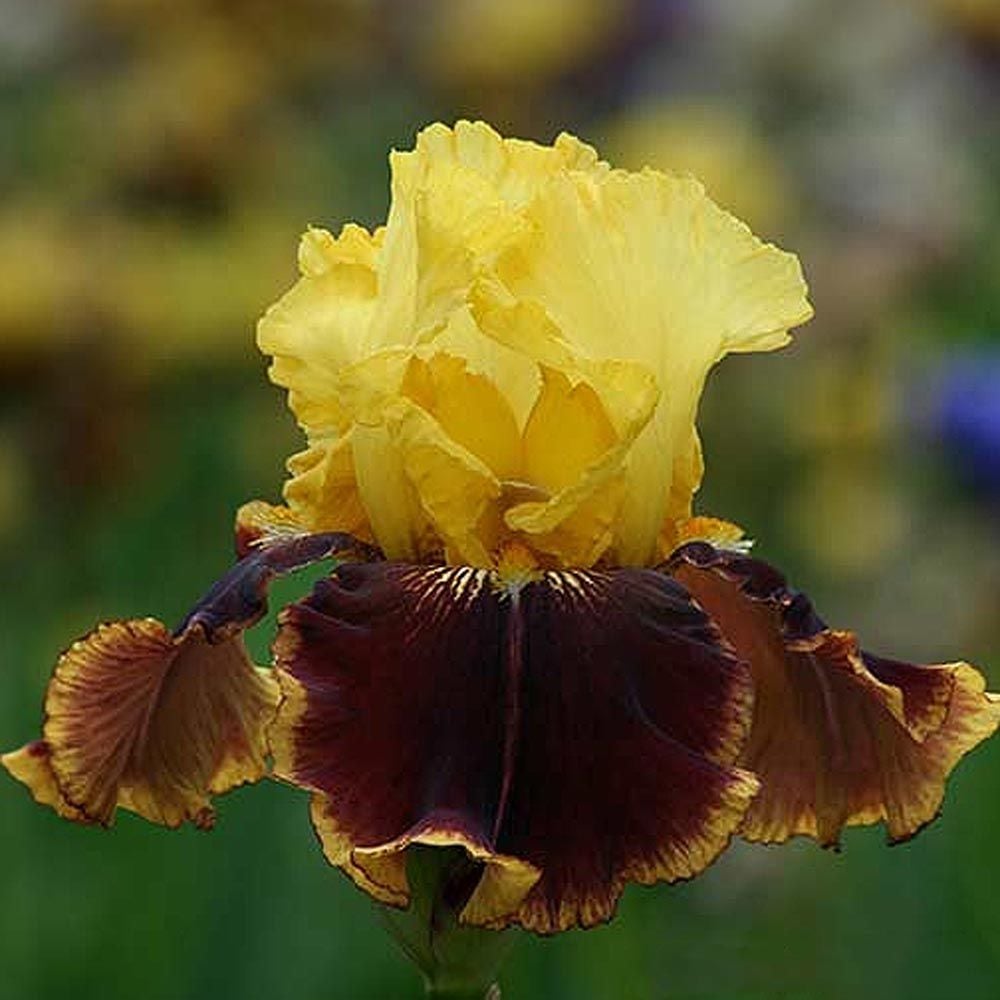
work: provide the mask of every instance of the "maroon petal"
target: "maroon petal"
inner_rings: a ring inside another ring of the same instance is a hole
[[[704,868],[723,849],[757,788],[753,777],[731,766],[742,747],[751,707],[746,668],[720,646],[717,633],[676,582],[653,571],[550,573],[520,586],[506,585],[487,570],[382,564],[342,566],[305,601],[284,611],[275,653],[284,698],[272,736],[276,773],[314,792],[313,815],[328,858],[379,899],[404,905],[408,898],[403,851],[412,843],[460,844],[485,866],[464,905],[463,920],[496,927],[515,922],[544,933],[609,919],[625,883],[687,878]]]
[[[150,820],[175,827],[187,819],[204,828],[214,821],[210,797],[265,774],[266,744],[264,730],[277,705],[277,687],[270,674],[254,668],[243,645],[242,632],[266,612],[266,587],[274,576],[354,546],[353,540],[332,535],[288,538],[257,548],[211,588],[174,633],[152,618],[104,624],[71,646],[59,659],[46,693],[44,739],[1,758],[8,771],[28,786],[37,801],[76,821],[109,824],[117,806],[127,807]]]
[[[670,560],[671,571],[705,608],[740,656],[751,665],[756,694],[752,730],[739,763],[759,776],[763,788],[748,812],[740,834],[753,841],[780,842],[798,833],[813,836],[826,846],[835,846],[844,826],[884,821],[891,841],[908,839],[934,818],[940,809],[946,778],[961,757],[996,729],[1000,715],[977,670],[965,663],[925,666],[884,659],[860,651],[853,634],[828,629],[804,596],[791,590],[780,573],[764,563],[695,543],[680,548]]]

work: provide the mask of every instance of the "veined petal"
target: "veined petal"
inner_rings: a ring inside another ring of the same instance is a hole
[[[753,775],[734,766],[746,735],[751,693],[744,666],[723,651],[713,628],[679,587],[653,571],[624,570],[610,573],[554,573],[522,591],[523,671],[520,698],[520,730],[506,811],[496,844],[503,853],[526,858],[544,873],[516,915],[520,924],[542,933],[609,920],[625,882],[673,881],[700,873],[725,848],[759,787]]]
[[[502,609],[491,590],[485,570],[424,568],[389,563],[345,567],[317,585],[310,598],[283,611],[274,651],[283,698],[271,736],[275,774],[321,795],[312,810],[329,861],[340,866],[365,889],[387,902],[405,903],[407,892],[403,859],[385,860],[375,869],[356,848],[381,848],[417,829],[428,836],[445,815],[449,831],[474,844],[487,843],[495,820],[503,772],[505,678],[498,666],[504,643]]]
[[[277,707],[278,687],[269,673],[256,670],[245,652],[241,633],[266,612],[265,591],[272,576],[358,546],[354,539],[329,535],[287,538],[260,545],[209,591],[174,633],[153,618],[103,624],[70,647],[59,659],[45,699],[44,741],[3,757],[3,764],[14,777],[28,785],[37,800],[78,821],[109,825],[119,805],[152,820],[174,828],[186,820],[207,828],[215,820],[210,797],[264,776],[266,749],[263,729]]]
[[[746,667],[723,649],[713,628],[679,585],[655,571],[548,573],[514,586],[489,570],[383,564],[341,566],[304,601],[283,611],[275,651],[283,699],[271,737],[277,775],[314,792],[313,816],[327,856],[375,897],[401,905],[409,898],[402,853],[412,842],[460,845],[485,866],[460,913],[464,921],[498,927],[514,922],[544,933],[609,919],[626,881],[650,882],[688,877],[706,867],[725,846],[757,789],[754,777],[734,766],[749,722],[750,692]]]
[[[306,533],[306,527],[288,507],[280,507],[261,500],[254,500],[241,505],[237,512],[235,520],[235,545],[237,557],[241,559],[249,554],[257,547],[285,538],[295,537]]]
[[[187,819],[201,827],[211,826],[215,816],[209,798],[237,785],[258,780],[265,773],[263,727],[278,702],[272,679],[255,671],[239,638],[225,638],[212,645],[200,626],[174,637],[160,622],[148,619],[103,625],[62,655],[46,695],[44,737],[52,751],[51,767],[63,797],[90,821],[108,824],[119,804],[154,822],[176,827]]]
[[[697,182],[648,171],[633,175],[616,170],[603,175],[567,171],[540,190],[525,212],[534,225],[532,240],[516,243],[500,260],[495,271],[515,299],[537,303],[578,352],[588,356],[636,361],[652,372],[664,391],[653,419],[637,440],[629,459],[629,483],[615,547],[621,563],[644,565],[654,560],[656,541],[666,517],[684,518],[690,511],[690,491],[679,498],[674,489],[675,464],[682,459],[682,469],[691,469],[692,432],[697,404],[708,369],[728,351],[773,349],[787,342],[787,330],[812,315],[797,259],[761,242],[741,223],[714,205]]]
[[[967,663],[923,666],[882,659],[860,651],[853,634],[827,629],[804,596],[789,589],[783,577],[765,563],[715,549],[701,542],[683,546],[671,559],[672,572],[708,612],[737,653],[751,665],[756,695],[753,726],[740,763],[758,775],[763,789],[749,810],[741,834],[751,840],[775,842],[806,833],[827,846],[835,845],[844,826],[884,821],[891,841],[905,840],[935,818],[942,802],[947,777],[962,756],[995,731],[1000,720],[1000,706],[986,694],[982,675]]]

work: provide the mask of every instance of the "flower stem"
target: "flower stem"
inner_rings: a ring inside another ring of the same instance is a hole
[[[427,996],[448,1000],[502,1000],[496,974],[515,939],[510,931],[500,932],[462,924],[459,918],[472,879],[476,877],[475,867],[462,848],[443,848],[415,845],[408,850],[407,870],[411,899],[409,907],[404,910],[382,905],[377,908],[385,927],[423,975]]]

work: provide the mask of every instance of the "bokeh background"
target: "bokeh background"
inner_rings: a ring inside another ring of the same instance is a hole
[[[563,128],[583,136],[616,164],[690,171],[759,233],[801,254],[818,316],[780,356],[730,358],[711,379],[701,418],[708,470],[700,507],[747,525],[761,556],[781,564],[835,624],[855,626],[870,648],[926,661],[969,657],[1000,682],[1000,8],[998,0],[72,0],[0,0],[0,744],[9,749],[36,735],[43,687],[57,652],[101,617],[153,614],[172,622],[230,561],[232,510],[248,497],[278,498],[284,460],[300,438],[252,343],[254,319],[293,279],[296,238],[306,224],[377,223],[387,210],[387,152],[429,121],[483,116],[507,133],[548,141]],[[240,791],[223,800],[215,833],[166,832],[123,813],[112,833],[75,828],[32,804],[23,790],[3,777],[0,829],[0,995],[11,1000],[229,1000],[387,1000],[420,996],[415,976],[384,935],[368,902],[324,863],[307,823],[305,796],[273,784]],[[627,891],[618,920],[601,930],[519,942],[503,978],[508,1000],[994,999],[1000,996],[1000,745],[994,742],[959,766],[940,822],[911,843],[886,851],[879,829],[849,831],[840,856],[803,842],[772,849],[739,845],[692,884]],[[273,605],[303,590],[301,581],[276,587]],[[266,622],[251,638],[260,657],[268,645]]]

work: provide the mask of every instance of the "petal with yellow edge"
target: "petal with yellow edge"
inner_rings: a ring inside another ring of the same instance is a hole
[[[339,566],[307,599],[284,610],[274,651],[283,698],[271,737],[277,775],[313,792],[313,818],[327,857],[374,897],[401,906],[410,898],[404,853],[410,844],[461,845],[481,867],[459,909],[462,921],[494,928],[516,923],[545,934],[610,919],[625,883],[689,878],[713,861],[739,825],[758,786],[753,776],[735,765],[749,726],[751,697],[747,670],[721,644],[716,630],[675,581],[654,571],[548,572],[505,578],[492,570],[381,563]]]
[[[759,776],[763,788],[748,813],[740,834],[750,840],[779,843],[798,833],[812,836],[825,846],[835,846],[844,826],[884,821],[891,842],[909,839],[939,814],[947,777],[962,756],[995,731],[1000,721],[1000,706],[985,691],[983,677],[966,663],[925,666],[884,659],[861,651],[853,634],[828,629],[804,596],[789,589],[783,577],[769,565],[698,542],[681,547],[670,560],[671,571],[707,612],[752,671],[755,690],[754,724],[739,763]]]
[[[15,778],[27,787],[37,803],[51,807],[63,818],[86,822],[85,815],[66,800],[61,791],[51,764],[51,749],[44,740],[36,740],[15,751],[0,756],[0,764]]]
[[[266,773],[265,727],[274,713],[279,693],[272,675],[253,666],[243,645],[242,632],[266,613],[265,589],[273,576],[357,547],[359,543],[339,535],[290,537],[259,546],[213,586],[174,633],[152,618],[102,624],[67,650],[58,661],[45,698],[44,739],[1,758],[8,772],[28,786],[37,801],[52,806],[62,816],[82,822],[109,825],[117,807],[125,807],[152,821],[175,828],[186,820],[205,828],[215,821],[211,798],[241,784],[258,780]]]

